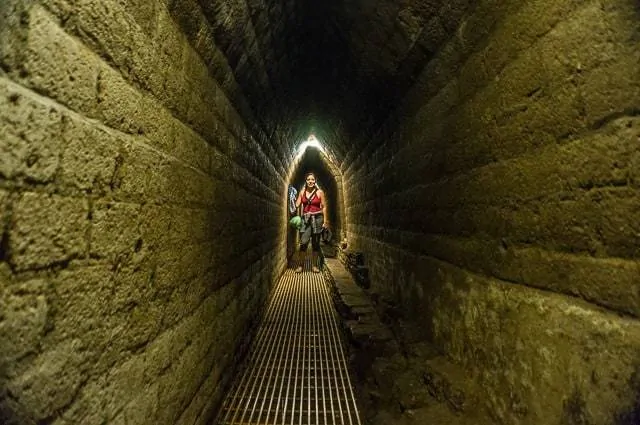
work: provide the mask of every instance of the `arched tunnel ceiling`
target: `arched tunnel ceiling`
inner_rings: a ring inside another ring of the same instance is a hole
[[[375,130],[442,44],[453,34],[471,0],[231,0],[223,1],[201,0],[172,0],[170,6],[179,23],[200,43],[204,43],[207,27],[218,49],[225,57],[235,80],[221,85],[245,120],[257,126],[253,129],[268,139],[303,140],[312,131],[325,142],[338,159],[357,146],[359,137]],[[194,7],[202,11],[208,25],[204,26],[195,19]]]

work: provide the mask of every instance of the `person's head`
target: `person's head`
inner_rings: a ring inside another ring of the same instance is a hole
[[[315,173],[310,172],[305,175],[305,179],[306,187],[309,188],[314,188],[316,185],[316,178],[314,174]]]

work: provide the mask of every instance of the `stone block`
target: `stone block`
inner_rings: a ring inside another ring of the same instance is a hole
[[[210,174],[218,181],[224,181],[229,178],[229,173],[233,166],[233,165],[229,157],[216,148],[212,147],[209,154],[210,156]]]
[[[129,134],[145,137],[144,142],[164,152],[171,154],[174,149],[173,128],[175,119],[158,100],[142,91],[133,84],[124,76],[104,63],[99,66],[99,74],[97,78],[97,93],[99,118],[108,126]]]
[[[611,53],[617,60],[607,61],[585,74],[581,87],[581,98],[584,106],[585,119],[591,122],[598,123],[605,122],[622,113],[633,115],[632,111],[640,109],[640,84],[634,75],[640,56],[636,48],[630,46],[626,49],[620,49]]]
[[[434,261],[437,272],[431,271],[429,298],[424,298],[425,308],[429,313],[435,343],[469,375],[474,376],[482,394],[483,407],[495,414],[515,421],[524,412],[542,423],[552,423],[563,414],[563,402],[578,392],[595,423],[604,423],[618,412],[626,411],[636,398],[636,392],[628,378],[636,373],[637,367],[634,360],[639,349],[635,335],[640,331],[637,321],[595,308],[577,300],[556,294],[492,280]],[[592,374],[597,368],[598,382],[592,380]],[[606,350],[597,349],[605,344]]]
[[[154,150],[144,143],[128,140],[124,143],[123,150],[122,161],[121,165],[118,169],[114,181],[115,192],[119,199],[141,203],[144,200],[157,200],[162,186],[166,183],[159,170],[166,161],[161,154]]]
[[[185,320],[177,322],[177,328],[168,328],[156,339],[164,312],[162,308],[157,309],[155,315],[150,309],[154,306],[150,298],[141,294],[144,298],[130,298],[130,304],[122,296],[137,290],[144,282],[127,277],[121,281],[114,280],[103,273],[107,268],[95,268],[90,270],[64,271],[56,282],[58,297],[56,304],[59,308],[52,338],[72,338],[75,333],[83,339],[78,346],[87,358],[93,357],[91,364],[92,377],[85,385],[82,392],[65,411],[64,417],[67,421],[94,424],[106,419],[110,421],[124,408],[126,418],[137,418],[144,413],[149,417],[154,417],[159,409],[166,413],[167,406],[172,409],[169,415],[179,415],[195,390],[191,389],[176,395],[180,388],[196,385],[207,374],[192,366],[207,367],[201,359],[206,355],[208,340],[206,326],[213,326],[215,314],[215,298],[211,298]],[[160,398],[159,387],[152,385],[162,375],[166,376],[162,386],[165,396],[162,409],[156,404]],[[174,364],[186,355],[185,349],[198,353],[196,358],[187,357],[180,369]],[[180,400],[177,406],[173,403],[166,402],[166,397],[173,397]],[[144,404],[135,406],[130,402],[137,399],[144,400]],[[140,353],[132,356],[131,351]],[[183,382],[177,388],[176,382]]]
[[[114,261],[119,258],[123,260],[132,256],[134,252],[139,252],[144,246],[144,241],[141,237],[139,228],[140,224],[140,205],[131,203],[115,202],[96,202],[92,208],[91,231],[91,245],[90,252],[93,257],[107,259]]]
[[[8,179],[25,178],[31,181],[41,183],[47,183],[52,181],[59,166],[59,160],[61,148],[62,118],[58,110],[44,99],[1,77],[0,78],[0,175]]]
[[[156,287],[167,297],[173,292],[187,286],[187,284],[197,277],[204,278],[212,267],[210,262],[212,258],[212,245],[209,243],[199,243],[195,244],[183,245],[180,251],[169,250],[157,253],[157,266],[154,277]],[[180,306],[176,306],[177,312],[180,312]],[[173,311],[173,308],[169,309],[166,311]]]
[[[213,406],[217,406],[219,401],[214,399],[215,394],[220,388],[225,386],[220,384],[220,378],[221,372],[220,367],[214,364],[213,369],[206,374],[206,378],[191,401],[188,406],[176,421],[176,425],[193,425],[191,424],[203,425],[208,424],[211,418],[208,416],[213,414],[212,410]]]
[[[188,342],[188,336],[184,331],[186,326],[185,322],[181,322],[176,327],[163,330],[146,349],[145,355],[147,360],[147,368],[145,374],[145,379],[152,381],[156,381],[158,376],[162,374],[172,363]]]
[[[146,133],[146,129],[143,124],[144,122],[144,115],[154,111],[143,104],[144,95],[138,89],[133,86],[118,72],[105,64],[100,64],[99,69],[99,73],[96,78],[97,84],[97,90],[96,95],[99,111],[101,121],[110,127],[129,134],[142,135]]]
[[[141,297],[137,291],[129,289],[128,291],[122,291],[121,299],[129,302],[127,311],[128,315],[127,319],[129,324],[125,332],[121,334],[120,344],[124,350],[137,350],[144,347],[158,335],[162,330],[162,319],[165,314],[163,302],[149,302],[147,298]],[[139,304],[135,304],[140,297],[143,301]],[[143,290],[142,295],[145,295]],[[131,303],[134,303],[133,307]]]
[[[111,338],[111,333],[121,329],[122,324],[113,307],[113,295],[123,289],[114,287],[113,272],[109,266],[96,266],[67,269],[61,272],[56,278],[52,279],[52,284],[55,289],[55,294],[52,299],[57,308],[52,317],[49,344],[61,343],[72,339],[82,344],[86,351],[96,357],[101,354]],[[100,371],[104,372],[106,365],[102,364],[96,364],[96,372]]]
[[[559,138],[585,130],[592,121],[581,115],[587,113],[582,101],[589,98],[589,106],[608,111],[600,119],[610,114],[612,105],[625,105],[617,110],[633,110],[638,88],[630,78],[629,66],[638,61],[624,40],[632,27],[627,18],[620,18],[613,24],[612,14],[595,6],[579,7],[578,2],[539,2],[526,5],[522,10],[506,19],[504,28],[500,27],[492,37],[488,49],[474,54],[460,72],[460,90],[465,101],[444,120],[453,140],[441,143],[442,133],[436,131],[442,120],[423,120],[423,126],[409,123],[408,137],[417,140],[429,140],[433,155],[443,149],[448,156],[436,168],[433,163],[424,168],[430,176],[440,167],[445,167],[444,173],[456,173],[501,159],[520,155],[542,145],[551,145]],[[531,32],[538,26],[553,28],[533,45]],[[478,74],[488,74],[486,84],[481,87],[465,88],[466,80],[478,81]],[[531,13],[544,16],[532,26],[518,25],[518,20],[531,19]],[[619,57],[624,64],[611,64],[611,69],[598,71],[602,63],[609,64],[607,57]],[[432,108],[441,113],[447,109],[430,97]],[[610,79],[613,71],[621,74],[614,84]],[[483,65],[486,60],[500,62],[500,67],[489,61],[483,73]],[[517,26],[516,37],[506,29]],[[611,39],[609,34],[614,34],[621,39]],[[500,71],[499,79],[493,74]],[[593,41],[584,44],[585,38]],[[412,121],[419,120],[418,114]],[[504,38],[509,36],[505,46]],[[589,87],[585,92],[583,85]]]
[[[215,272],[202,272],[202,274],[198,274],[180,282],[180,286],[174,289],[170,297],[163,302],[162,307],[162,322],[164,326],[172,326],[186,316],[190,315],[200,307],[203,300],[212,295],[212,286],[215,288],[214,282]],[[214,318],[214,312],[209,315]]]
[[[346,324],[350,338],[360,347],[377,347],[381,344],[393,338],[390,331],[376,320],[366,321],[361,322],[356,320],[348,320]]]
[[[77,393],[87,379],[91,365],[77,340],[70,339],[48,350],[37,356],[30,367],[22,374],[11,381],[8,385],[8,389],[21,404],[29,407],[30,415],[33,419],[42,421],[49,417],[55,412],[67,407],[75,398]]]
[[[482,203],[485,195],[495,193],[497,197],[489,202],[493,205],[501,199],[507,200],[511,198],[520,202],[533,200],[546,195],[558,194],[567,190],[586,189],[594,187],[619,186],[635,175],[633,165],[639,154],[634,150],[635,141],[640,131],[640,121],[634,118],[621,118],[612,122],[599,132],[579,139],[570,144],[542,150],[538,154],[509,161],[504,161],[470,174],[470,179],[461,178],[443,191],[442,195],[453,192],[467,201]],[[453,204],[455,200],[451,197],[446,201]]]
[[[160,249],[164,246],[167,246],[167,242],[171,239],[171,231],[174,227],[174,219],[177,217],[180,210],[163,205],[149,204],[141,205],[140,216],[140,232],[141,236],[148,246]],[[178,240],[188,240],[186,236]]]
[[[63,137],[65,143],[61,161],[60,182],[86,191],[90,190],[94,193],[103,193],[111,190],[115,183],[114,179],[117,169],[122,161],[121,148],[123,142],[121,138],[104,128],[80,119],[74,115],[68,114],[63,117],[65,123]]]
[[[489,15],[491,20],[501,20],[501,24],[495,27],[487,41],[486,47],[471,54],[470,59],[462,68],[461,73],[466,76],[464,84],[478,84],[482,87],[494,80],[499,73],[525,51],[541,40],[561,22],[566,20],[582,3],[576,0],[567,1],[542,1],[521,3],[510,1],[495,3],[491,6],[485,5],[479,6],[484,8],[491,7],[492,9]],[[472,31],[480,29],[467,25],[464,32],[473,38]],[[471,16],[471,21],[477,22],[476,18]],[[476,75],[472,76],[475,69]]]
[[[127,360],[112,364],[108,373],[100,376],[93,376],[91,380],[86,383],[70,405],[66,408],[59,421],[63,423],[81,423],[91,425],[97,425],[106,422],[110,423],[121,420],[120,414],[129,400],[133,399],[146,390],[148,382],[144,380],[145,359],[143,354],[129,356]],[[148,412],[150,417],[154,412]]]
[[[210,354],[211,342],[206,336],[213,326],[212,321],[200,321],[208,319],[208,315],[200,315],[206,311],[201,309],[198,313],[188,319],[194,323],[195,334],[190,335],[188,344],[173,364],[159,380],[158,400],[160,405],[159,418],[159,423],[176,423],[177,419],[186,409],[197,393],[198,389],[207,378],[215,360]]]
[[[191,243],[212,241],[216,236],[214,230],[218,230],[216,222],[223,219],[221,218],[216,219],[211,210],[198,208],[175,208],[172,220],[172,225],[170,234],[172,239],[178,241],[188,241]]]
[[[161,88],[161,77],[158,72],[157,49],[153,42],[154,34],[148,34],[149,21],[153,19],[153,15],[145,15],[149,12],[153,13],[160,12],[162,8],[157,8],[149,2],[139,2],[128,4],[121,4],[117,2],[100,2],[93,0],[84,0],[75,4],[71,18],[67,17],[65,24],[68,29],[75,32],[97,55],[107,58],[111,64],[129,78],[152,92],[159,92]]]
[[[400,406],[402,411],[418,409],[433,403],[432,394],[423,383],[419,374],[412,370],[408,370],[394,376],[393,387],[393,397]]]
[[[156,419],[158,410],[160,409],[158,396],[159,384],[157,383],[152,383],[144,388],[128,403],[123,412],[123,416],[125,420],[125,424],[131,424],[144,423],[151,418]]]
[[[18,370],[11,370],[18,367],[18,362],[29,355],[33,355],[39,351],[40,341],[51,326],[50,320],[51,308],[49,296],[51,288],[47,280],[37,279],[11,285],[7,281],[0,291],[1,318],[0,323],[0,338],[3,342],[3,350],[0,356],[0,363],[11,365],[9,370],[5,372],[12,377]]]
[[[148,386],[149,382],[145,379],[146,361],[146,356],[142,354],[131,356],[108,372],[109,379],[107,388],[101,390],[96,396],[100,397],[101,393],[112,401],[107,406],[112,403],[111,410],[108,414],[112,417],[130,400],[134,399],[142,393]]]
[[[207,175],[192,168],[179,161],[161,154],[145,144],[133,143],[127,147],[124,161],[120,170],[121,182],[121,190],[135,200],[147,199],[171,205],[181,205],[187,207],[210,204],[213,200],[211,199],[214,189],[213,183]]]
[[[157,262],[158,254],[145,256],[142,260],[133,259],[130,264],[118,267],[113,275],[107,274],[114,288],[110,302],[110,306],[113,310],[126,315],[130,320],[136,319],[143,319],[139,316],[146,314],[149,318],[148,322],[159,326],[156,309],[161,309],[162,301],[158,300],[158,289],[156,279]],[[115,266],[108,264],[109,269],[112,273]],[[141,326],[147,326],[143,322]]]
[[[357,317],[360,322],[370,317],[376,317],[376,312],[374,308],[369,303],[366,305],[355,305],[349,304],[351,312]]]
[[[612,122],[597,133],[571,143],[542,150],[536,155],[497,163],[440,184],[416,189],[394,197],[395,203],[401,205],[412,203],[418,211],[412,219],[416,223],[422,223],[423,229],[433,229],[434,234],[444,229],[454,234],[466,234],[473,229],[481,228],[490,234],[502,237],[520,232],[520,237],[530,241],[532,237],[544,240],[554,235],[574,234],[564,242],[591,252],[594,248],[593,241],[604,239],[602,234],[596,235],[588,229],[606,226],[607,242],[602,241],[597,251],[614,255],[634,255],[632,247],[635,243],[634,223],[627,221],[628,215],[612,211],[635,208],[632,194],[635,180],[634,164],[639,160],[634,148],[638,132],[636,119],[632,118],[621,118]],[[611,216],[611,225],[600,224],[602,216]],[[422,191],[423,195],[416,198],[417,191]]]
[[[514,252],[514,269],[519,269],[517,273],[524,282],[532,286],[551,289],[557,291],[575,295],[600,305],[638,317],[640,316],[640,295],[635,287],[640,268],[635,262],[616,259],[598,259],[586,256],[575,256],[523,249]],[[513,274],[505,270],[504,273]]]
[[[340,297],[341,301],[351,309],[356,308],[368,307],[371,303],[367,296],[365,294],[349,295],[345,294]]]
[[[13,224],[9,236],[10,261],[19,270],[24,270],[32,268],[40,268],[69,261],[76,258],[83,258],[87,255],[88,203],[86,199],[26,192],[14,203]]]
[[[65,33],[59,26],[54,17],[40,6],[36,5],[30,9],[28,37],[25,49],[24,61],[20,65],[21,75],[20,80],[24,81],[27,86],[48,97],[76,111],[85,113],[90,116],[95,116],[97,99],[96,86],[99,60],[91,51],[76,39]]]
[[[465,371],[444,358],[440,357],[436,357],[425,362],[423,359],[414,359],[419,362],[416,366],[421,372],[422,381],[430,395],[440,402],[446,403],[451,410],[459,413],[464,411],[468,411],[474,408],[477,401],[475,400],[476,394],[468,394],[478,389],[470,389],[471,384]]]
[[[20,54],[24,49],[23,43],[26,31],[21,18],[25,16],[25,11],[29,6],[18,0],[8,0],[2,3],[2,7],[0,10],[0,21],[2,24],[0,27],[0,38],[3,42],[0,45],[0,62],[5,69],[10,68],[20,61]]]
[[[637,211],[640,206],[633,189],[615,190],[604,189],[567,197],[566,199],[551,199],[540,205],[531,205],[513,210],[488,208],[484,211],[469,208],[465,213],[459,215],[459,219],[467,226],[479,226],[494,235],[502,234],[512,236],[514,240],[534,242],[549,249],[588,253],[600,257],[613,257],[634,258],[638,257],[637,245],[640,235],[637,223],[632,219],[633,211]],[[601,224],[603,217],[608,217],[612,213],[608,224]]]
[[[355,284],[350,276],[334,278],[336,289],[338,293],[341,297],[350,295],[351,296],[358,296],[364,292],[360,287]],[[332,276],[334,272],[332,268],[331,272]]]
[[[170,108],[171,105],[165,106],[157,99],[151,95],[145,94],[139,99],[140,103],[140,109],[134,118],[139,126],[138,134],[144,135],[144,142],[166,154],[176,156],[186,161],[186,159],[177,155],[183,153],[179,150],[180,146],[176,144],[175,132],[174,127],[179,122],[177,118],[173,116]]]
[[[393,385],[394,376],[396,376],[408,367],[408,362],[406,357],[399,353],[386,357],[382,357],[376,358],[371,367],[371,377],[380,388],[389,391],[392,389]]]
[[[159,190],[163,199],[172,203],[190,206],[201,206],[212,207],[215,201],[216,183],[208,175],[189,166],[181,162],[173,160],[165,164],[165,168],[159,172],[165,175],[166,183]]]
[[[538,248],[515,245],[511,246],[507,240],[465,239],[442,237],[427,237],[422,244],[419,239],[407,245],[409,249],[456,264],[472,272],[494,276],[503,280],[577,296],[611,309],[636,316],[640,315],[640,299],[635,288],[636,277],[640,271],[636,262],[614,258],[595,258],[591,256],[549,251]]]
[[[189,44],[172,15],[173,11],[161,10],[155,25],[156,37],[155,42],[159,73],[162,79],[162,84],[165,90],[154,94],[179,117],[184,119],[189,106],[187,95],[193,90],[194,86],[189,83],[193,80],[192,76],[196,71],[188,65],[204,66],[201,58],[197,65],[188,61],[190,55],[197,55]],[[185,15],[196,14],[200,12],[200,8],[195,4],[193,9],[186,10],[178,12]],[[198,32],[198,27],[194,30]]]
[[[340,258],[343,254],[339,251],[339,258],[336,259],[330,258],[325,259],[325,263],[327,267],[331,272],[332,276],[337,280],[342,281],[345,285],[349,284],[349,280],[351,279],[350,273],[343,267],[343,263]]]
[[[632,4],[624,2],[610,2],[606,8],[593,4],[584,5],[564,26],[564,31],[553,40],[553,50],[565,67],[573,72],[574,78],[570,81],[579,87],[585,115],[585,120],[590,123],[595,123],[626,110],[632,110],[638,106],[640,85],[634,75],[639,55],[637,47],[632,41],[637,31],[636,23],[637,9]]]
[[[167,12],[161,7],[162,2],[159,4],[153,1],[145,0],[136,0],[125,4],[122,13],[128,14],[142,31],[143,34],[148,38],[153,39],[166,35],[169,31],[163,28],[159,30],[157,22],[161,14],[167,16]]]
[[[183,123],[178,121],[174,121],[173,130],[173,151],[167,151],[177,158],[207,174],[210,174],[211,161],[210,156],[210,152],[211,148],[207,142],[197,133]]]
[[[0,235],[4,235],[6,230],[10,227],[10,219],[9,214],[11,203],[11,193],[5,190],[0,189]],[[2,255],[3,260],[5,260],[4,256],[7,254],[3,252]]]

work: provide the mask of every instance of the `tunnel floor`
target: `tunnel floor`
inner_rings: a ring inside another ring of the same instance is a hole
[[[253,424],[330,425],[334,424],[357,425],[361,424],[345,356],[345,348],[339,325],[339,317],[332,302],[330,285],[322,273],[310,273],[308,264],[304,272],[297,274],[291,269],[286,270],[275,288],[264,317],[248,355],[230,391],[225,397],[218,425]]]

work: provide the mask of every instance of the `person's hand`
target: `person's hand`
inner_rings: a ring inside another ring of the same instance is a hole
[[[330,227],[329,223],[323,222],[322,227],[322,228],[329,229]]]

